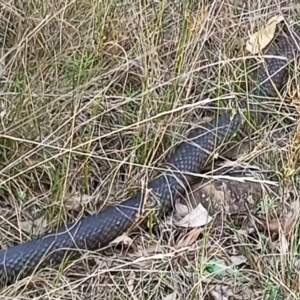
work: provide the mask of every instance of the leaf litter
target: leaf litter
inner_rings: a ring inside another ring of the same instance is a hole
[[[257,54],[267,47],[274,37],[274,36],[276,29],[277,24],[278,24],[284,20],[283,16],[275,16],[271,18],[270,18],[265,26],[260,30],[251,35],[246,45],[246,50],[253,54]]]

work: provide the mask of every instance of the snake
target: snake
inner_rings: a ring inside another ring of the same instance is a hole
[[[188,186],[194,182],[197,174],[201,173],[217,149],[229,141],[242,125],[245,118],[243,111],[249,104],[245,95],[239,107],[233,111],[221,112],[209,122],[199,124],[189,132],[172,153],[167,161],[167,168],[157,177],[149,181],[145,189],[141,189],[128,199],[116,205],[112,205],[95,214],[84,217],[77,221],[70,223],[41,236],[0,251],[0,270],[1,286],[6,286],[30,275],[37,269],[51,265],[59,265],[67,255],[79,256],[82,251],[87,250],[94,251],[108,245],[111,241],[132,229],[146,222],[149,212],[155,209],[158,217],[163,217],[171,213],[174,209],[174,199],[185,192]],[[271,45],[264,54],[264,59],[257,71],[257,86],[253,91],[253,96],[263,96],[272,97],[283,87],[288,70],[288,63],[299,54],[297,40],[300,36],[300,27],[289,32],[287,36],[282,37],[275,45]]]

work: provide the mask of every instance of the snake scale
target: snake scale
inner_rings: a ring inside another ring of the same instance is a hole
[[[149,182],[147,187],[150,192],[146,197],[140,190],[132,197],[118,205],[108,207],[99,213],[83,218],[76,222],[69,224],[42,236],[4,250],[0,251],[0,269],[1,285],[5,286],[29,275],[38,267],[43,267],[49,265],[56,265],[62,262],[66,254],[79,255],[81,249],[95,250],[107,245],[113,240],[137,224],[144,212],[145,207],[158,207],[159,216],[172,212],[173,207],[172,203],[178,194],[182,194],[195,178],[191,173],[199,174],[203,169],[211,157],[212,153],[225,142],[229,140],[241,125],[244,117],[241,110],[237,109],[235,114],[227,112],[221,114],[216,118],[194,129],[177,148],[167,161],[169,168],[158,177]],[[265,58],[258,71],[257,82],[259,88],[254,89],[253,95],[275,96],[276,89],[281,89],[288,71],[287,64],[298,54],[297,39],[300,35],[300,27],[292,33],[281,39],[265,53]],[[245,107],[246,97],[240,106]]]

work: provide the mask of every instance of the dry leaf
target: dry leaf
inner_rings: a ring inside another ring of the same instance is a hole
[[[275,219],[272,219],[267,223],[268,227],[271,232],[275,232],[278,233],[280,228],[281,228],[281,225],[278,219],[277,218],[273,218]]]
[[[300,203],[299,200],[298,200],[291,203],[291,207],[293,211],[292,215],[286,222],[284,228],[284,232],[285,234],[289,234],[291,232],[297,218],[300,207]]]
[[[192,245],[198,238],[200,234],[203,230],[202,228],[194,228],[180,240],[179,241],[176,246],[175,248],[178,249]]]
[[[176,201],[175,204],[175,209],[178,214],[178,215],[182,217],[187,215],[189,212],[189,208],[185,205],[181,203],[178,201]]]
[[[129,292],[132,292],[134,288],[135,276],[135,274],[132,270],[127,278],[128,282],[128,288]]]
[[[1,78],[7,75],[6,64],[4,55],[5,55],[3,47],[1,50],[0,48],[0,78]]]
[[[176,294],[175,292],[172,293],[164,297],[162,297],[162,300],[176,300],[177,299]]]
[[[286,255],[288,251],[289,245],[287,240],[285,236],[286,235],[281,234],[280,239],[280,252],[282,255]]]
[[[0,105],[1,103],[0,112],[0,118],[3,119],[7,113],[4,102],[1,102]],[[1,64],[0,66],[0,77],[1,75]]]
[[[214,290],[209,292],[211,293],[210,294],[214,300],[228,300],[228,297],[225,296],[218,292]]]
[[[41,217],[31,221],[30,220],[22,221],[20,225],[21,229],[21,230],[33,235],[40,235],[44,233],[45,229],[47,226],[47,220],[45,217]]]
[[[211,223],[212,218],[208,213],[206,209],[203,207],[201,203],[199,203],[197,207],[194,209],[187,215],[184,218],[174,224],[180,227],[188,227],[193,228],[202,226],[208,224],[210,221]]]
[[[289,211],[290,209],[288,216],[286,216],[284,221],[281,222],[285,224],[282,226],[280,221],[276,218],[271,219],[268,223],[267,222],[270,231],[273,232],[279,233],[282,229],[282,227],[283,227],[283,233],[286,235],[288,235],[292,230],[297,218],[300,207],[300,203],[298,199],[297,201],[291,202]]]
[[[237,266],[239,265],[247,262],[247,258],[245,256],[241,255],[236,255],[238,256],[231,256],[230,259],[232,263],[233,266]]]
[[[121,235],[109,243],[112,245],[115,244],[115,245],[121,243],[128,246],[128,245],[132,244],[133,240],[129,237],[128,238],[127,234],[123,234]]]
[[[75,209],[77,209],[81,207],[81,206],[85,206],[93,200],[92,198],[93,198],[92,196],[84,194],[85,195],[76,196],[78,195],[69,198],[65,200],[65,207],[70,210]]]
[[[201,122],[206,123],[208,123],[214,118],[210,117],[206,116],[206,117],[201,118]]]
[[[263,28],[259,31],[253,34],[248,41],[246,45],[246,50],[253,54],[257,54],[262,50],[270,43],[274,36],[276,29],[276,25],[284,20],[285,19],[281,16],[275,16],[271,18],[270,18],[265,27]]]

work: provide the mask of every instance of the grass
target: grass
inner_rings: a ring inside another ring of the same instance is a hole
[[[90,0],[61,2],[56,0],[42,1],[31,0],[25,2],[1,1],[0,38],[4,53],[1,58],[0,129],[0,216],[0,242],[2,248],[11,246],[85,215],[97,212],[105,206],[127,198],[140,186],[145,177],[153,177],[170,152],[183,138],[189,126],[195,125],[206,117],[217,116],[218,108],[228,106],[227,95],[239,95],[247,73],[242,57],[247,55],[243,47],[249,31],[262,26],[274,14],[280,13],[297,22],[296,10],[288,9],[288,4],[264,0],[256,4],[241,1],[232,6],[231,1],[146,1]],[[215,227],[203,229],[199,238],[193,239],[190,230],[172,229],[169,224],[160,225],[159,235],[153,227],[149,232],[138,235],[131,248],[110,247],[104,251],[86,252],[79,259],[66,260],[57,268],[45,268],[7,288],[0,291],[3,299],[161,299],[216,299],[222,293],[245,299],[299,299],[299,234],[297,225],[286,238],[280,234],[277,240],[267,228],[261,228],[255,216],[250,213],[254,236],[227,221],[220,233]],[[261,199],[257,207],[261,215],[273,216],[286,211],[279,206],[298,198],[299,182],[299,127],[298,123],[299,99],[297,67],[293,67],[286,91],[277,100],[282,105],[271,112],[273,117],[256,128],[251,136],[256,147],[237,161],[236,166],[242,163],[256,165],[267,171],[268,179],[277,182],[280,188],[275,195]],[[247,263],[234,264],[233,260],[242,255],[247,258]],[[74,210],[69,204],[70,199],[78,204]],[[90,195],[85,202],[79,195]],[[250,136],[241,135],[245,142]]]

